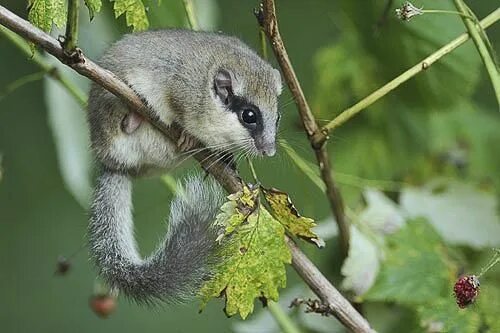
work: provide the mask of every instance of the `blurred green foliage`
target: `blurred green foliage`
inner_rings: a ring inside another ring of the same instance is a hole
[[[366,184],[376,185],[388,180],[405,188],[422,185],[437,177],[474,184],[486,193],[496,195],[496,204],[488,209],[489,223],[498,223],[498,201],[500,189],[500,117],[492,89],[472,42],[468,42],[373,105],[331,135],[329,147],[350,217],[367,240],[379,246],[381,267],[374,286],[365,296],[365,316],[381,332],[422,332],[431,328],[451,332],[498,332],[500,270],[497,266],[484,277],[477,305],[460,312],[453,303],[450,287],[459,272],[477,273],[492,255],[485,243],[475,242],[473,247],[450,244],[422,219],[411,221],[374,240],[373,233],[363,226]],[[74,167],[71,163],[91,163],[80,153],[80,160],[68,153],[85,147],[85,140],[71,140],[73,136],[84,137],[87,130],[81,116],[63,117],[65,113],[82,112],[77,105],[64,104],[63,91],[54,90],[45,80],[23,85],[0,99],[0,246],[2,299],[0,303],[0,328],[6,332],[73,332],[200,331],[227,332],[240,329],[235,318],[227,319],[220,310],[222,303],[212,302],[201,315],[196,314],[198,304],[151,309],[138,306],[121,299],[116,314],[107,320],[100,320],[90,310],[86,302],[93,291],[95,276],[84,249],[87,218],[85,208],[86,179],[92,177],[87,167]],[[326,122],[464,31],[460,18],[450,15],[427,14],[404,23],[397,20],[392,13],[382,19],[385,1],[321,0],[304,1],[288,0],[277,3],[280,28],[295,69],[318,119]],[[318,220],[330,216],[329,206],[315,180],[314,170],[307,175],[302,172],[314,159],[301,127],[289,92],[285,90],[281,102],[285,114],[280,134],[300,157],[281,152],[275,159],[256,161],[257,173],[265,185],[279,188],[288,192],[301,212]],[[144,254],[149,253],[164,230],[163,221],[172,192],[158,179],[142,179],[135,182],[134,195],[135,215],[138,241]],[[258,1],[200,0],[194,2],[202,28],[222,31],[238,36],[255,48],[259,47],[256,23],[251,11]],[[96,58],[110,42],[129,30],[128,25],[145,26],[144,18],[136,22],[136,16],[114,19],[113,2],[89,0],[96,17],[89,26],[89,12],[82,7],[80,40],[86,54]],[[4,38],[0,37],[0,89],[23,77],[40,71]],[[151,28],[188,26],[181,0],[146,0],[144,8]],[[304,247],[324,272],[337,286],[342,281],[334,237],[322,251]],[[296,312],[292,316],[307,332],[340,332],[328,317],[325,325],[314,325]],[[72,267],[66,277],[53,275],[58,254],[73,255]],[[480,19],[495,9],[492,1],[467,1]],[[288,290],[295,297],[305,295],[300,279],[289,269]],[[3,0],[2,5],[26,18],[28,14],[25,1]],[[51,8],[45,7],[51,15],[40,18],[40,25],[47,31],[52,22],[59,24],[65,20]],[[422,1],[427,9],[453,9],[451,1]],[[500,30],[497,24],[487,31],[493,46],[499,46]],[[32,0],[33,7],[60,4],[60,0]],[[401,189],[391,185],[386,195],[398,201]],[[383,222],[396,216],[379,207],[378,218]],[[172,174],[177,177],[196,167],[191,162]],[[483,221],[479,219],[468,222],[480,229]],[[453,223],[453,214],[448,214],[447,224]]]

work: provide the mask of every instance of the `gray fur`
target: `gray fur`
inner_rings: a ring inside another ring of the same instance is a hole
[[[182,30],[159,30],[127,35],[109,48],[100,61],[100,65],[110,70],[127,83],[139,94],[166,125],[176,122],[190,135],[196,138],[209,147],[230,146],[237,149],[246,147],[255,154],[274,154],[278,97],[281,92],[281,81],[279,73],[237,38],[217,33],[197,32]],[[139,174],[155,168],[170,168],[177,163],[176,147],[148,124],[142,124],[138,130],[129,135],[121,131],[120,124],[127,110],[119,99],[94,83],[90,92],[88,117],[91,130],[91,142],[98,159],[109,168],[128,172],[132,170]],[[264,128],[260,137],[254,139],[268,143],[265,151],[257,148],[247,129],[242,126],[235,114],[225,109],[214,95],[213,80],[219,68],[230,71],[234,77],[234,93],[257,105],[262,112]]]
[[[88,236],[91,256],[99,270],[100,275],[113,287],[120,289],[124,294],[139,302],[151,303],[158,300],[173,301],[181,301],[196,294],[202,282],[209,277],[215,263],[210,258],[215,248],[217,231],[212,224],[224,197],[221,190],[214,181],[205,182],[200,178],[195,177],[187,180],[183,189],[172,202],[166,237],[156,252],[148,258],[142,259],[138,252],[133,232],[131,192],[131,182],[128,176],[113,172],[103,171],[97,182],[92,206]]]
[[[103,170],[96,185],[88,233],[91,255],[100,273],[110,285],[118,288],[135,300],[145,302],[181,300],[196,293],[201,282],[209,276],[215,263],[222,259],[211,256],[215,243],[215,230],[210,226],[223,199],[220,189],[212,183],[204,183],[199,179],[191,179],[186,183],[185,196],[176,198],[172,204],[167,235],[157,252],[147,259],[142,259],[139,255],[133,233],[133,226],[130,177],[174,168],[182,158],[175,143],[169,141],[148,123],[134,117],[124,119],[129,111],[119,99],[99,86],[93,84],[89,96],[88,117],[92,147]],[[220,34],[179,30],[161,30],[128,35],[110,47],[99,63],[126,82],[139,94],[165,125],[176,122],[188,133],[213,150],[218,151],[245,149],[254,154],[274,155],[277,120],[277,99],[281,89],[280,74],[238,39]],[[262,116],[262,131],[252,133],[242,125],[237,114],[214,92],[214,78],[221,69],[230,73],[233,93],[258,107]],[[129,126],[121,126],[129,120]]]

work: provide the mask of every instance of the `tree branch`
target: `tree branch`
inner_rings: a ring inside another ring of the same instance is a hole
[[[322,145],[328,138],[328,133],[334,130],[371,105],[405,82],[422,72],[426,70],[433,64],[446,55],[466,42],[470,37],[469,33],[464,33],[427,57],[394,79],[372,93],[354,105],[342,112],[319,131],[315,135],[313,140],[316,145]],[[500,7],[486,17],[479,23],[484,30],[500,19]]]
[[[303,125],[315,153],[322,179],[326,187],[326,193],[331,209],[339,230],[339,236],[341,255],[343,258],[347,257],[349,249],[350,233],[349,225],[347,224],[344,212],[343,200],[334,180],[327,149],[323,144],[315,144],[314,137],[319,133],[319,128],[308,104],[298,79],[295,73],[279,31],[274,0],[263,0],[255,13],[259,23],[269,40],[286,82],[293,96],[299,111]]]
[[[29,41],[39,46],[82,75],[87,77],[123,100],[129,107],[142,115],[153,125],[168,138],[176,142],[180,135],[181,130],[177,126],[167,127],[162,124],[141,99],[131,88],[112,73],[100,67],[83,55],[77,63],[73,62],[72,56],[66,55],[60,44],[50,36],[0,5],[0,23]],[[328,281],[319,270],[291,240],[287,238],[292,256],[292,264],[299,274],[314,292],[334,309],[336,317],[348,328],[355,332],[373,332],[368,323],[336,289]],[[235,172],[222,163],[214,163],[208,158],[210,153],[204,151],[194,156],[205,167],[210,166],[208,170],[227,191],[233,193],[242,189],[242,181]]]

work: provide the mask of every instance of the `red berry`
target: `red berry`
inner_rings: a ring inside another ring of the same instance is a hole
[[[116,306],[116,299],[109,295],[95,295],[90,298],[89,304],[91,308],[98,316],[102,318],[107,318],[115,310]]]
[[[480,283],[478,278],[474,275],[470,275],[466,276],[461,276],[456,282],[454,286],[454,292],[457,304],[460,308],[464,308],[468,306],[474,302],[478,295],[480,290]]]

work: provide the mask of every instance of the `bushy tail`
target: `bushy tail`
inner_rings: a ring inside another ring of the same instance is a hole
[[[132,185],[128,176],[110,171],[103,171],[97,183],[91,208],[91,215],[88,233],[90,253],[102,277],[113,287],[120,289],[123,293],[137,301],[150,303],[159,300],[170,302],[184,300],[196,294],[202,282],[208,278],[216,262],[212,256],[216,245],[215,241],[217,232],[212,225],[218,210],[223,201],[224,195],[214,181],[204,181],[198,177],[189,178],[172,203],[166,237],[157,251],[150,257],[143,259],[139,255],[134,237],[131,199]]]

